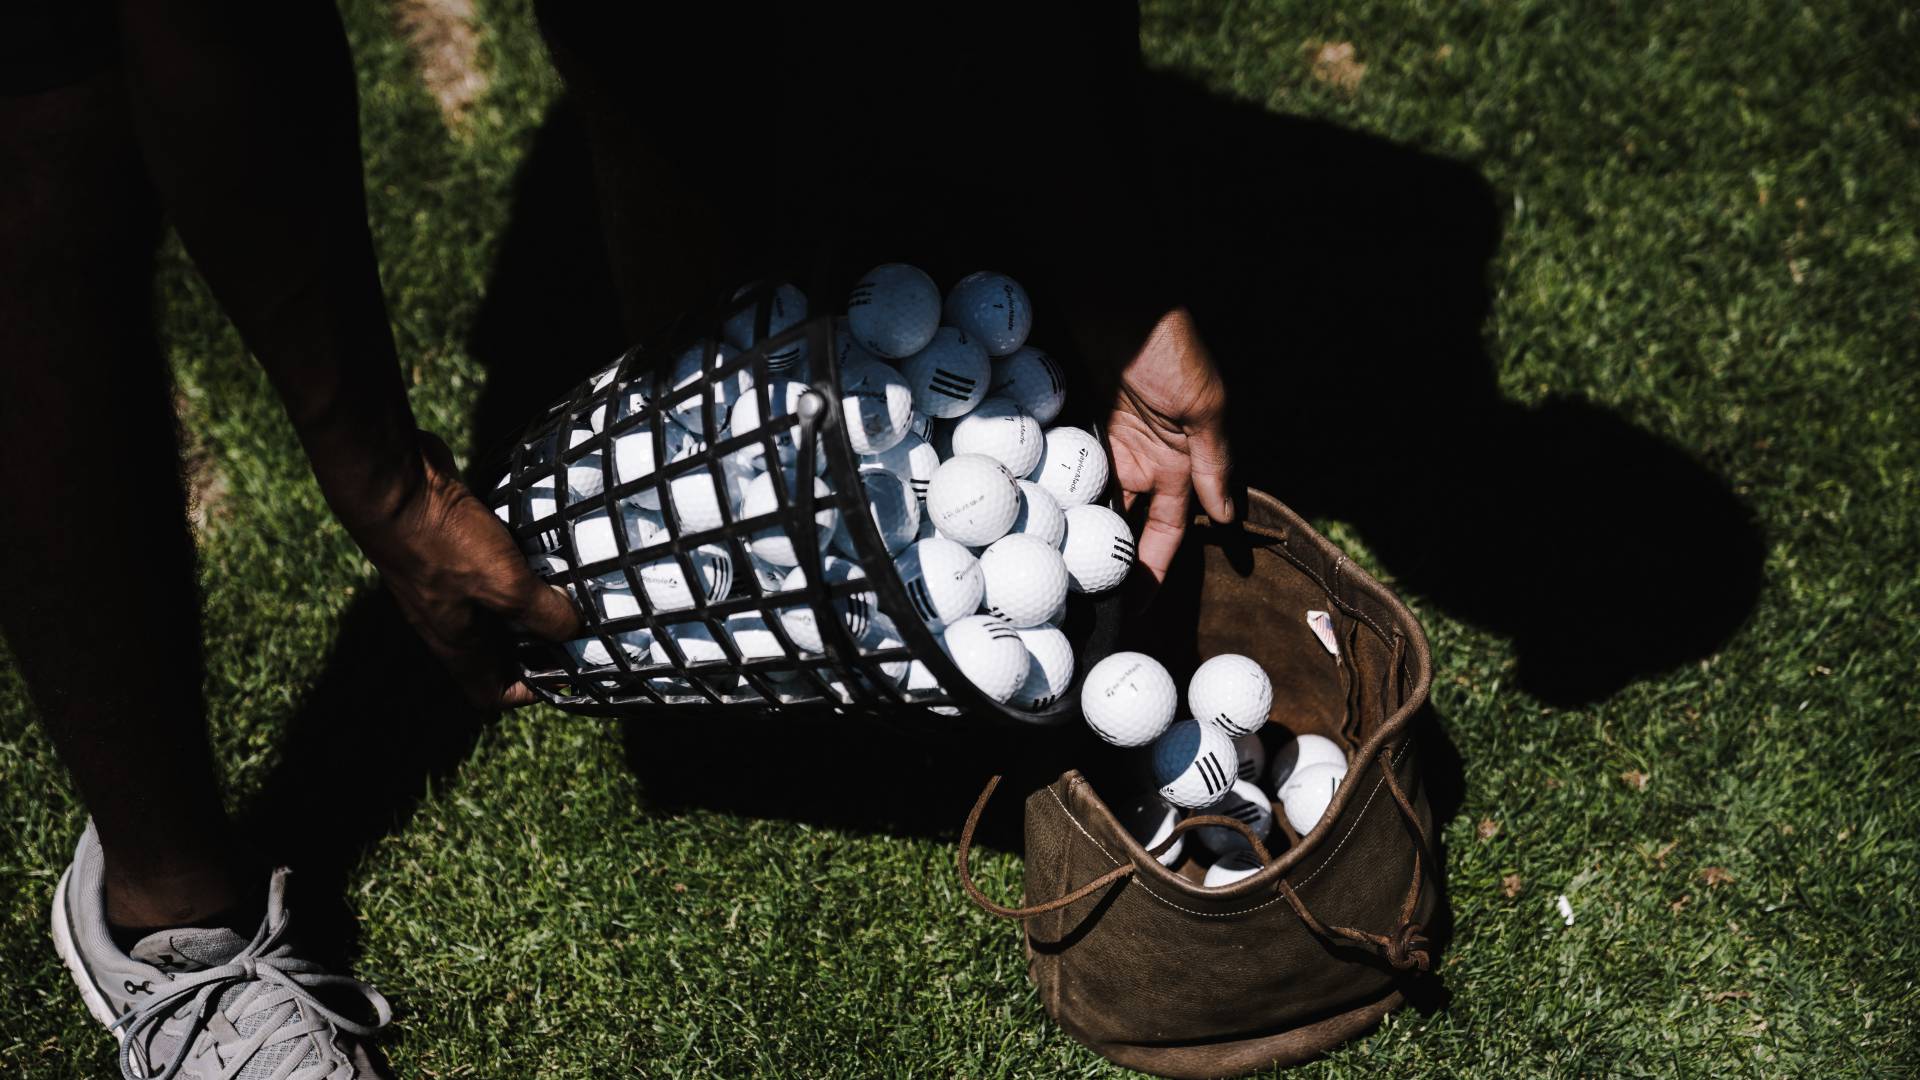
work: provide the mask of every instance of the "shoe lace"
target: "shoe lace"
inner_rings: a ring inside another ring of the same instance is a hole
[[[124,1080],[173,1080],[190,1059],[207,1050],[217,1039],[202,1039],[224,1001],[237,1011],[236,1033],[251,1031],[238,1042],[219,1046],[225,1076],[232,1076],[264,1048],[316,1035],[326,1071],[317,1075],[331,1075],[333,1068],[348,1063],[330,1037],[339,1032],[366,1039],[391,1022],[391,1004],[370,984],[345,976],[328,973],[318,964],[292,956],[282,941],[288,921],[285,913],[227,964],[175,977],[151,998],[117,1018],[113,1028],[124,1029],[118,1062]],[[187,1025],[178,1046],[159,1072],[138,1068],[132,1055],[162,1024],[183,1017]],[[316,991],[335,991],[357,996],[371,1007],[376,1019],[370,1024],[352,1019],[321,1001]],[[277,1013],[251,1029],[243,1020],[264,1011]],[[300,1074],[311,1076],[317,1073],[303,1067]]]

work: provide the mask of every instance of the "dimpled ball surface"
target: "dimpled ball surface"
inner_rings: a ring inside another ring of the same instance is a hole
[[[754,557],[776,566],[789,567],[797,565],[799,560],[793,539],[783,526],[776,524],[756,530],[748,541],[749,550]],[[774,513],[778,508],[773,471],[756,475],[746,484],[738,516],[744,520]],[[816,502],[814,518],[816,539],[821,551],[828,546],[839,524],[838,511],[830,501],[831,489],[823,478],[810,477]],[[797,481],[791,468],[780,470],[787,484],[787,496],[790,501],[797,490]]]
[[[1012,354],[994,360],[989,378],[989,395],[1007,397],[1015,401],[1043,425],[1052,423],[1060,414],[1066,399],[1064,374],[1058,362],[1048,354],[1032,346],[1024,346]]]
[[[1173,805],[1192,810],[1211,806],[1225,797],[1233,782],[1234,754],[1230,739],[1216,728],[1190,720],[1182,720],[1169,727],[1152,746],[1152,766],[1161,796]]]
[[[953,454],[977,453],[992,457],[1001,462],[1014,477],[1026,477],[1039,465],[1045,446],[1045,434],[1038,421],[1009,398],[991,397],[984,400],[971,412],[955,421],[949,436]]]
[[[984,579],[978,561],[966,547],[948,538],[936,536],[918,540],[894,561],[915,611],[930,629],[937,630],[972,613],[980,606],[984,593]]]
[[[1018,628],[1036,627],[1054,621],[1063,613],[1068,587],[1065,563],[1059,551],[1038,537],[1014,534],[995,541],[978,557],[985,586],[984,602],[986,610]]]
[[[1195,718],[1219,728],[1230,736],[1237,737],[1252,734],[1267,722],[1273,699],[1273,687],[1267,674],[1257,662],[1242,654],[1223,654],[1208,659],[1194,673],[1188,685],[1188,706]]]
[[[954,285],[945,302],[944,319],[950,325],[961,328],[982,342],[993,356],[1002,356],[1015,352],[1024,344],[1032,326],[1032,309],[1027,293],[1016,281],[1004,274],[992,271],[978,271],[967,275]]]
[[[857,640],[866,633],[878,600],[871,591],[847,594],[835,593],[827,602],[841,620],[850,636]],[[779,616],[783,627],[796,646],[813,653],[824,652],[824,643],[814,607],[808,604],[781,609]],[[828,584],[865,579],[865,571],[857,564],[834,555],[823,558],[823,573]],[[795,567],[784,583],[786,591],[797,591],[806,587],[808,581],[805,567]]]
[[[1278,788],[1277,795],[1289,823],[1297,833],[1304,836],[1317,826],[1334,797],[1346,774],[1346,764],[1319,763],[1298,769]]]
[[[811,389],[807,384],[797,380],[775,377],[762,388],[748,388],[734,405],[729,415],[726,432],[727,437],[742,436],[759,431],[763,427],[761,393],[764,388],[770,407],[766,411],[764,426],[782,426],[782,422],[799,411],[801,401]],[[797,453],[797,442],[792,425],[786,425],[773,437],[779,462],[784,465],[791,465]],[[751,443],[733,452],[730,459],[741,466],[759,466],[765,457],[764,440]]]
[[[1235,818],[1248,826],[1264,843],[1270,834],[1274,821],[1273,809],[1267,795],[1257,784],[1246,780],[1235,779],[1225,797],[1208,809],[1207,813]],[[1197,841],[1216,857],[1237,850],[1252,850],[1244,835],[1233,829],[1221,826],[1207,826],[1193,830]]]
[[[882,453],[863,456],[860,469],[876,468],[891,472],[907,480],[912,491],[923,508],[928,484],[941,461],[937,452],[925,438],[910,431],[899,443]]]
[[[1016,629],[1030,657],[1025,678],[1010,700],[1011,704],[1028,711],[1039,712],[1051,707],[1070,687],[1075,668],[1075,659],[1071,643],[1060,629],[1052,625]]]
[[[935,472],[928,487],[927,510],[935,525],[943,535],[971,547],[984,547],[1006,534],[1018,513],[1020,498],[1015,479],[1000,462],[984,455],[957,455],[944,462]]]
[[[1026,679],[1029,659],[1027,651],[1016,630],[1003,621],[988,615],[970,615],[948,626],[942,636],[943,645],[957,667],[982,694],[995,702],[1006,703]]]
[[[877,360],[842,368],[842,407],[846,433],[855,453],[864,455],[882,453],[897,444],[906,435],[913,416],[913,397],[911,389],[897,371]]]
[[[1063,508],[1090,504],[1104,492],[1109,478],[1109,468],[1105,450],[1098,439],[1084,429],[1068,426],[1058,426],[1047,431],[1044,450],[1040,463],[1028,478],[1037,481],[1053,495]]]
[[[1064,512],[1050,493],[1033,481],[1021,480],[1016,483],[1021,493],[1021,507],[1009,532],[1035,536],[1058,548],[1064,543],[1066,528]]]
[[[1116,512],[1104,506],[1074,506],[1065,511],[1065,535],[1062,545],[1062,555],[1069,577],[1070,588],[1076,592],[1094,594],[1116,587],[1125,579],[1135,560],[1135,542],[1126,521]]]
[[[968,413],[986,396],[991,367],[985,348],[955,327],[941,327],[927,347],[900,362],[899,370],[912,389],[915,408],[924,415],[936,418],[954,418]]]
[[[789,283],[782,283],[775,288],[768,299],[768,331],[764,338],[772,338],[802,323],[808,316],[807,298],[797,287]],[[722,337],[735,348],[748,349],[762,339],[756,332],[760,303],[748,304],[727,318],[722,327]],[[806,356],[807,343],[804,337],[796,341],[782,346],[766,355],[769,369],[777,372],[789,370]],[[742,288],[732,299],[740,300],[751,290]]]
[[[1172,677],[1158,661],[1144,653],[1124,651],[1110,654],[1091,667],[1082,686],[1080,698],[1082,714],[1095,733],[1110,744],[1126,747],[1144,746],[1163,734],[1174,717],[1178,696]]]
[[[643,564],[637,572],[647,597],[657,611],[679,610],[692,607],[702,599],[715,600],[726,595],[730,588],[732,579],[732,559],[726,547],[715,544],[705,544],[688,553],[688,557],[694,568],[695,578],[691,585],[677,557],[669,556]],[[632,613],[638,614],[637,606]]]
[[[1271,782],[1276,792],[1297,771],[1322,765],[1336,765],[1344,772],[1347,765],[1346,753],[1333,741],[1321,735],[1307,734],[1290,740],[1279,748],[1273,756],[1271,768]]]
[[[901,262],[878,265],[861,278],[850,293],[847,305],[848,326],[856,340],[869,352],[887,359],[901,359],[923,350],[933,338],[939,326],[942,302],[937,285],[925,272]]]
[[[655,637],[652,644],[652,659],[655,664],[672,665],[668,639],[678,648],[688,665],[724,659],[726,655],[724,648],[705,624],[697,621],[667,625]]]

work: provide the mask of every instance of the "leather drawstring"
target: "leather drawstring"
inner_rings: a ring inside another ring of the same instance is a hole
[[[1396,969],[1428,971],[1431,964],[1431,944],[1416,918],[1426,862],[1432,857],[1429,835],[1393,770],[1391,749],[1384,745],[1375,757],[1404,820],[1410,825],[1417,841],[1411,881],[1401,909],[1399,926],[1390,934],[1376,934],[1354,928],[1321,923],[1283,875],[1276,889],[1311,932],[1328,940],[1341,939],[1374,948]],[[976,905],[989,913],[1003,918],[1024,919],[1061,909],[1137,872],[1137,866],[1130,860],[1060,897],[1020,909],[1000,905],[987,898],[973,882],[969,865],[970,849],[983,811],[1002,778],[997,775],[990,778],[966,819],[959,841],[957,863],[962,888]],[[1179,821],[1166,840],[1147,852],[1154,857],[1163,852],[1176,836],[1190,829],[1214,825],[1235,828],[1247,837],[1263,867],[1272,857],[1262,842],[1243,821],[1220,815],[1199,815]]]

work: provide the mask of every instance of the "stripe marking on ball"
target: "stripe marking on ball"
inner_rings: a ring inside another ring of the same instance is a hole
[[[1234,722],[1226,713],[1222,712],[1213,718],[1215,725],[1228,734],[1238,737],[1250,734],[1253,729]]]
[[[1134,542],[1129,538],[1122,537],[1115,540],[1110,556],[1117,561],[1129,566],[1135,561],[1136,551]]]
[[[929,380],[929,389],[958,400],[965,400],[971,396],[977,381],[948,371],[943,368],[936,368]]]
[[[1210,795],[1225,790],[1229,783],[1227,770],[1224,769],[1213,753],[1209,751],[1196,759],[1195,763]]]

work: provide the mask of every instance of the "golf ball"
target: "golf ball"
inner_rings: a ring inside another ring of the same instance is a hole
[[[1179,812],[1155,795],[1147,794],[1114,807],[1116,818],[1134,840],[1149,852],[1172,837],[1171,845],[1156,857],[1162,865],[1171,868],[1179,864],[1184,853],[1186,834],[1173,835],[1173,830],[1179,820]]]
[[[874,593],[862,591],[853,593],[834,593],[824,602],[836,613],[850,636],[857,641],[865,634],[872,616],[878,608]],[[787,607],[778,614],[782,625],[796,646],[810,653],[821,653],[825,647],[816,612],[812,605]],[[856,563],[830,555],[823,558],[823,574],[828,585],[865,579],[864,570]],[[809,583],[805,567],[795,567],[786,580],[784,588],[789,591],[803,590]]]
[[[670,463],[681,461],[699,450],[699,441],[676,422],[656,419],[658,443],[657,447],[655,425],[646,425],[614,437],[615,478],[620,483],[636,481],[653,475],[661,462]],[[658,487],[649,485],[638,490],[632,497],[642,505],[655,510],[661,505]]]
[[[862,456],[860,469],[881,469],[906,479],[917,501],[924,505],[928,483],[941,462],[938,453],[924,437],[910,432],[901,441],[883,453]]]
[[[1264,844],[1271,831],[1274,820],[1272,807],[1266,794],[1256,783],[1235,778],[1227,794],[1217,803],[1208,808],[1208,813],[1234,818],[1247,825]],[[1252,850],[1244,835],[1233,829],[1221,826],[1204,826],[1193,831],[1197,842],[1217,857],[1235,850]]]
[[[1028,671],[1029,657],[1017,631],[1003,621],[988,615],[969,615],[948,626],[942,636],[943,646],[957,667],[982,694],[996,702],[1007,702],[1024,682]]]
[[[1347,765],[1347,758],[1343,749],[1331,739],[1316,734],[1306,734],[1290,740],[1279,748],[1272,756],[1271,783],[1277,791],[1295,771],[1323,765],[1335,765],[1344,770]]]
[[[917,538],[921,520],[921,506],[905,480],[897,474],[877,469],[861,469],[859,477],[871,518],[889,555],[898,554]],[[834,533],[834,547],[850,558],[858,559],[859,555],[849,522]]]
[[[895,563],[915,611],[930,629],[937,630],[976,611],[984,596],[984,578],[977,559],[965,546],[946,538],[937,536],[916,541],[896,559]]]
[[[1233,737],[1248,736],[1266,723],[1273,703],[1273,687],[1267,674],[1257,662],[1241,654],[1221,654],[1208,659],[1195,671],[1188,685],[1188,705],[1195,718],[1211,724]]]
[[[1275,756],[1273,767],[1275,792],[1289,823],[1296,833],[1304,836],[1316,826],[1330,804],[1348,770],[1345,752],[1332,740],[1310,734],[1301,736],[1285,746]]]
[[[976,453],[985,455],[1000,461],[1014,477],[1025,477],[1034,471],[1045,451],[1046,437],[1040,424],[1009,398],[993,397],[984,400],[971,412],[955,421],[948,437],[954,455]]]
[[[1228,852],[1207,869],[1203,882],[1203,888],[1222,888],[1259,872],[1264,866],[1249,846],[1243,849]]]
[[[847,435],[854,451],[862,455],[882,453],[902,440],[912,419],[913,392],[898,372],[882,363],[870,361],[842,369],[842,409]]]
[[[991,366],[984,347],[960,330],[952,327],[941,327],[927,347],[901,361],[898,368],[912,389],[915,408],[928,417],[951,418],[969,413],[985,396]]]
[[[988,392],[989,396],[1002,396],[1013,400],[1043,425],[1051,423],[1058,417],[1065,403],[1065,378],[1059,362],[1045,352],[1031,346],[1024,346],[1015,352],[993,361]]]
[[[1058,549],[1065,540],[1066,522],[1064,512],[1052,495],[1039,485],[1029,480],[1017,481],[1021,494],[1021,505],[1009,533],[1035,536]]]
[[[874,355],[888,359],[901,359],[925,349],[940,325],[941,299],[937,285],[928,275],[914,266],[891,262],[871,269],[854,287],[847,302],[847,317],[850,330],[859,344]]]
[[[1104,506],[1072,506],[1065,511],[1065,535],[1062,545],[1062,553],[1072,591],[1084,593],[1100,593],[1119,585],[1125,578],[1133,565],[1135,557],[1135,543],[1127,523],[1118,513]]]
[[[1090,728],[1105,741],[1123,747],[1144,746],[1162,735],[1173,719],[1177,703],[1177,692],[1172,678],[1163,665],[1144,653],[1126,651],[1111,653],[1093,666],[1087,673],[1080,695],[1081,710]]]
[[[985,610],[1018,628],[1036,627],[1055,621],[1063,614],[1068,590],[1066,565],[1058,550],[1038,537],[1016,534],[1003,537],[987,547],[978,559],[985,585]]]
[[[936,470],[928,485],[927,511],[941,534],[971,547],[983,547],[1005,535],[1018,514],[1020,497],[1015,479],[1000,462],[984,455],[964,454],[951,457]]]
[[[958,281],[944,302],[944,319],[950,325],[959,327],[981,341],[993,356],[1002,356],[1015,352],[1024,344],[1032,325],[1032,313],[1028,295],[1019,284],[1005,274],[989,271],[978,271]]]
[[[788,283],[780,283],[762,302],[750,303],[726,319],[722,328],[723,339],[738,349],[748,349],[760,341],[777,336],[805,321],[808,311],[806,298],[798,288]],[[806,357],[807,343],[803,337],[766,354],[768,368],[775,372],[785,372]],[[767,313],[767,332],[763,335],[756,332],[760,313],[764,305]],[[733,299],[738,302],[752,290],[748,287],[736,292]]]
[[[1233,781],[1234,752],[1229,738],[1217,729],[1191,720],[1182,720],[1170,726],[1154,743],[1152,749],[1152,767],[1162,797],[1174,805],[1187,809],[1209,807],[1225,796]]]
[[[686,554],[693,567],[691,583],[677,556],[668,556],[642,564],[637,571],[646,595],[656,611],[672,611],[694,607],[697,603],[716,600],[727,595],[732,583],[732,560],[725,547],[717,544],[705,544]],[[638,614],[637,605],[632,613]]]
[[[1068,426],[1058,426],[1046,431],[1044,452],[1039,465],[1030,476],[1053,494],[1063,508],[1090,504],[1104,492],[1109,478],[1109,468],[1105,450],[1098,439],[1084,429]]]
[[[730,438],[757,432],[763,427],[761,394],[766,393],[768,406],[764,426],[775,429],[764,437],[734,451],[728,458],[741,467],[764,467],[765,445],[769,439],[774,443],[780,465],[791,466],[797,453],[797,445],[789,419],[799,413],[801,400],[812,390],[805,382],[783,378],[772,378],[763,387],[748,388],[734,405],[729,415],[726,435]]]
[[[1265,773],[1268,755],[1264,744],[1258,735],[1249,735],[1235,738],[1234,742],[1237,758],[1237,776],[1241,779],[1258,782]]]
[[[754,557],[776,566],[789,567],[798,565],[799,558],[794,540],[782,522],[755,530],[748,541],[749,550]],[[756,475],[746,486],[739,513],[743,521],[775,513],[779,508],[773,471]],[[825,551],[838,525],[838,511],[831,501],[832,490],[823,478],[809,477],[815,498],[814,537],[820,550]],[[798,481],[789,467],[777,473],[784,479],[789,507],[798,490]]]
[[[653,663],[668,666],[673,665],[669,641],[678,648],[686,664],[696,664],[726,659],[725,647],[718,641],[708,626],[700,622],[673,623],[654,636],[651,648]]]
[[[1016,629],[1030,657],[1025,678],[1009,701],[1016,707],[1034,712],[1045,711],[1061,698],[1070,687],[1075,668],[1075,659],[1071,644],[1063,632],[1051,625]]]

